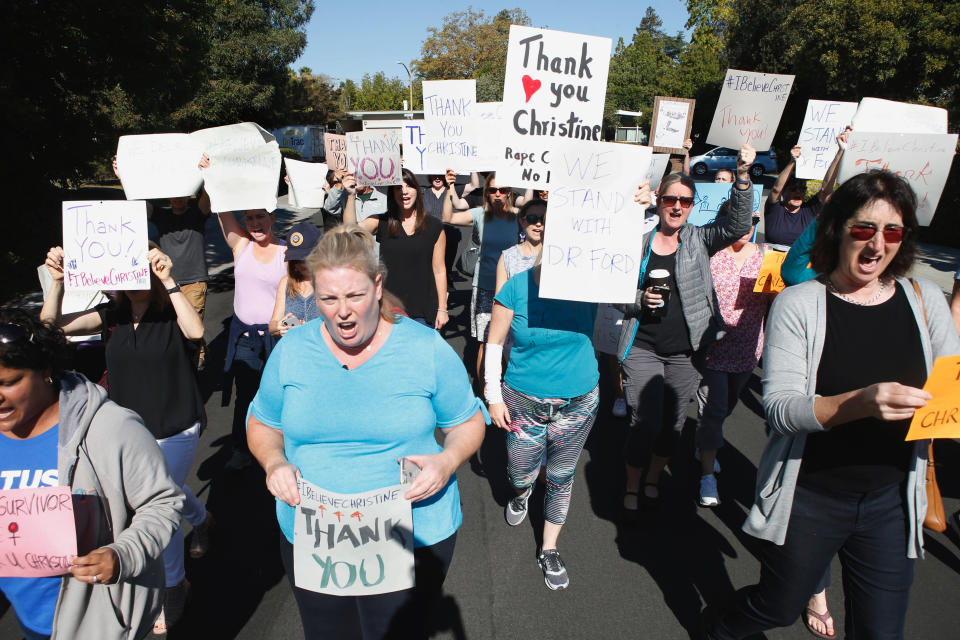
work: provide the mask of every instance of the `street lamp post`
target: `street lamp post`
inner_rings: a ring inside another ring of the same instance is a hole
[[[408,75],[409,101],[409,109],[407,117],[412,119],[413,105],[412,74],[406,64],[401,61],[397,61],[397,64],[400,64],[407,71]]]

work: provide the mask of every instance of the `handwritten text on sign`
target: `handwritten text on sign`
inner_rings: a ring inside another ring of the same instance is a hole
[[[804,179],[822,180],[828,167],[833,160],[838,150],[836,138],[850,124],[858,106],[857,103],[815,100],[808,100],[806,113],[797,144],[802,148],[801,156],[796,162],[796,177]]]
[[[0,577],[34,577],[55,576],[68,573],[70,564],[77,554],[76,534],[70,487],[59,486],[0,491]]]
[[[919,224],[925,226],[931,222],[948,176],[958,140],[958,134],[899,134],[866,132],[855,130],[849,136],[848,147],[841,162],[839,177],[841,183],[858,174],[875,169],[890,170],[903,178],[912,186],[917,198],[917,216]]]
[[[405,159],[408,167],[419,173],[442,174],[449,168],[463,173],[484,168],[479,166],[480,146],[480,132],[476,99],[475,80],[449,80],[445,81],[423,81],[424,120],[419,124],[423,127],[415,138],[410,130],[410,140],[405,139],[404,143],[412,142],[417,156],[411,166],[410,152]],[[413,168],[419,164],[419,169]]]
[[[346,135],[349,170],[355,177],[359,186],[388,186],[401,184],[402,171],[399,132],[395,130],[383,131],[348,132]]]
[[[655,99],[654,116],[651,126],[652,130],[650,146],[654,147],[654,151],[668,151],[682,154],[684,141],[688,138],[691,125],[695,101],[675,98],[667,98],[658,96]]]
[[[190,136],[210,158],[211,166],[202,170],[206,191],[210,198],[212,210],[218,212],[255,209],[276,210],[281,163],[281,155],[275,138],[257,124],[248,122],[194,131]]]
[[[585,143],[555,141],[551,149],[556,177],[550,190],[543,253],[540,293],[543,297],[594,302],[633,302],[639,273],[644,207],[634,202],[634,194],[650,163],[651,148],[611,143]]]
[[[551,184],[551,169],[546,151],[556,139],[602,141],[602,122],[611,47],[611,39],[515,25],[510,26],[504,88],[504,119],[501,123],[501,136],[498,142],[501,152],[496,183],[520,187],[548,189]]]
[[[696,187],[695,202],[687,219],[687,223],[701,226],[714,222],[722,205],[730,199],[732,185],[728,183],[698,183]],[[753,215],[759,214],[762,192],[762,185],[753,185]]]
[[[933,396],[926,406],[915,410],[906,439],[907,441],[932,438],[960,438],[960,355],[938,357],[923,388]]]
[[[781,268],[786,256],[786,252],[770,251],[764,257],[761,266],[754,288],[754,292],[771,293],[778,293],[784,290],[785,284],[781,276]]]
[[[62,203],[63,213],[64,280],[67,289],[86,290],[141,290],[150,288],[150,266],[147,260],[148,240],[146,205],[144,201],[68,201]]]
[[[173,133],[166,134],[120,136],[117,149],[117,166],[126,198],[132,200],[191,196],[198,191],[202,183],[202,176],[198,166],[202,151],[189,134]]]
[[[296,586],[312,591],[336,595],[372,595],[412,588],[414,584],[413,527],[411,503],[402,497],[410,486],[397,485],[365,493],[346,495],[329,492],[301,478],[298,482],[301,501],[296,508],[294,531],[294,569]]]
[[[324,133],[324,142],[326,163],[330,169],[347,171],[350,168],[347,160],[346,141],[346,136],[328,133]]]
[[[749,143],[758,151],[769,150],[794,80],[794,75],[778,75],[728,69],[707,139],[707,143],[736,149]]]

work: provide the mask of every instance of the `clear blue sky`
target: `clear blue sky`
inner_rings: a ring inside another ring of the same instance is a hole
[[[358,82],[365,73],[385,72],[388,77],[406,77],[404,70],[396,61],[401,60],[406,63],[419,57],[421,43],[427,36],[426,26],[441,26],[444,15],[467,8],[467,4],[460,5],[431,0],[408,2],[370,0],[353,4],[319,2],[307,29],[308,43],[303,55],[292,65],[294,69],[305,67],[339,80],[352,79]],[[474,11],[482,9],[490,17],[502,9],[522,6],[535,26],[612,38],[614,46],[620,36],[629,42],[648,6],[652,6],[663,21],[663,30],[670,34],[683,30],[687,19],[685,0],[650,0],[646,2],[631,0],[527,0],[521,3],[516,0],[503,0],[499,3],[489,5],[473,4]]]

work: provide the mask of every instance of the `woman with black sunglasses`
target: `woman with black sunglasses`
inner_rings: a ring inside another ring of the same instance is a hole
[[[641,486],[645,503],[652,505],[659,500],[659,477],[670,457],[685,420],[687,405],[697,389],[700,377],[693,363],[693,353],[716,338],[719,315],[715,307],[709,257],[743,237],[751,226],[753,189],[748,173],[756,151],[746,144],[738,154],[737,180],[732,188],[730,214],[701,228],[685,223],[694,203],[695,184],[687,174],[669,174],[660,183],[657,194],[658,225],[642,237],[642,260],[635,304],[616,305],[625,315],[618,347],[618,356],[622,364],[625,394],[630,411],[629,422],[630,428],[626,445],[626,485],[623,506],[625,520],[635,520],[638,515]]]
[[[823,209],[810,259],[814,270],[824,275],[787,289],[777,297],[769,314],[764,352],[763,403],[771,433],[758,468],[755,503],[742,529],[763,541],[760,583],[739,591],[736,603],[707,625],[712,638],[741,638],[795,622],[835,553],[842,559],[846,602],[845,635],[852,638],[902,638],[915,557],[922,552],[926,508],[925,475],[928,440],[904,442],[912,415],[932,397],[921,389],[936,357],[960,354],[960,341],[941,290],[933,282],[903,278],[912,266],[916,248],[916,197],[906,181],[892,173],[876,171],[856,176],[842,185]]]

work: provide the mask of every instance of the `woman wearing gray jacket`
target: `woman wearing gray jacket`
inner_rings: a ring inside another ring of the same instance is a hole
[[[846,604],[845,633],[847,638],[902,638],[914,560],[923,551],[922,527],[926,511],[925,472],[928,440],[904,441],[912,415],[932,397],[921,389],[936,357],[960,354],[960,342],[942,293],[934,283],[902,277],[912,266],[916,242],[916,197],[907,182],[892,173],[876,171],[854,177],[840,187],[823,210],[810,256],[814,271],[825,275],[785,290],[774,302],[768,320],[764,353],[763,404],[771,432],[758,469],[755,503],[742,529],[764,541],[759,584],[739,591],[736,603],[709,624],[711,638],[744,638],[774,627],[793,624],[835,553],[841,557]]]
[[[643,488],[643,500],[650,505],[659,499],[658,478],[673,451],[688,405],[698,386],[699,376],[692,362],[692,354],[715,337],[719,316],[714,301],[709,258],[747,233],[751,227],[753,190],[748,171],[756,152],[746,144],[738,154],[737,180],[731,191],[731,213],[720,220],[701,227],[685,223],[694,203],[695,184],[687,174],[672,174],[663,179],[656,194],[659,225],[642,238],[643,256],[635,304],[617,306],[625,315],[618,350],[623,372],[624,389],[630,412],[630,427],[626,447],[626,486],[623,506],[625,520],[636,520],[644,468],[647,473]]]

